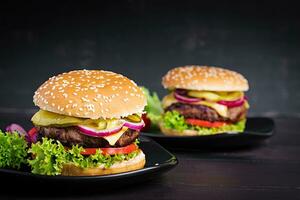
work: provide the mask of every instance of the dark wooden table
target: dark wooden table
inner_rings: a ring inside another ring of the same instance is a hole
[[[110,190],[92,189],[84,186],[83,184],[81,189],[74,190],[66,185],[63,192],[56,193],[55,187],[36,190],[33,188],[26,192],[15,189],[11,191],[0,191],[0,199],[15,198],[54,198],[58,199],[62,198],[81,199],[185,199],[247,199],[251,200],[262,199],[300,199],[300,132],[299,130],[300,118],[275,118],[276,132],[274,136],[267,141],[265,145],[256,148],[234,151],[212,152],[173,152],[179,160],[179,164],[176,168],[164,175],[155,179],[141,183],[120,188],[114,188]],[[12,183],[16,188],[19,183]]]

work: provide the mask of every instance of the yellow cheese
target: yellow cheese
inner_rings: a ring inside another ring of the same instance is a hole
[[[247,100],[246,99],[244,104],[246,109],[249,109],[250,107],[250,106]]]
[[[218,113],[218,114],[222,116],[223,117],[228,117],[228,110],[227,106],[222,105],[217,103],[205,101],[201,101],[196,104],[204,105],[208,107],[210,107],[217,111]]]
[[[225,106],[214,102],[204,101],[203,100],[196,103],[191,103],[194,104],[203,105],[212,108],[217,111],[219,115],[223,117],[228,117],[228,108]],[[174,93],[171,93],[169,94],[163,98],[162,103],[163,108],[166,108],[172,104],[178,102],[175,98],[173,94]]]
[[[115,145],[115,144],[122,135],[128,128],[124,126],[120,131],[114,134],[107,136],[103,137],[104,139],[108,141],[108,142],[111,146]]]
[[[175,99],[173,92],[165,96],[162,100],[162,106],[163,108],[167,108],[169,106],[174,103],[175,103],[179,102]]]

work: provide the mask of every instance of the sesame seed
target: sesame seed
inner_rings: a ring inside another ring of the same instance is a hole
[[[86,97],[81,97],[82,101],[86,102],[90,102],[91,101],[85,98]]]

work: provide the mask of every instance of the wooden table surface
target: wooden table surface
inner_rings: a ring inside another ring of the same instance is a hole
[[[62,198],[79,199],[183,199],[247,199],[251,200],[262,199],[300,199],[300,133],[298,129],[300,122],[300,118],[275,118],[276,134],[267,141],[265,145],[256,148],[233,151],[212,152],[182,151],[173,151],[179,161],[177,167],[165,174],[152,180],[137,184],[125,186],[121,188],[113,188],[110,190],[105,190],[88,188],[83,185],[81,189],[76,189],[66,186],[63,192],[56,192],[55,187],[48,188],[46,185],[44,190],[31,188],[31,190],[18,192],[18,189],[11,189],[0,192],[0,199],[15,198],[37,199],[44,198],[54,198],[58,199]],[[16,187],[20,186],[12,186],[12,188]],[[18,185],[18,183],[11,184]]]

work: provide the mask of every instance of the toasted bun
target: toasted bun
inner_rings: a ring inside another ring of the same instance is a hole
[[[103,118],[118,118],[130,115],[136,113],[141,113],[146,105],[146,97],[142,91],[134,82],[123,75],[108,71],[98,70],[78,70],[57,75],[51,78],[41,85],[35,93],[33,100],[36,106],[40,107],[41,109],[56,113],[77,117],[94,119]]]
[[[167,72],[167,74],[163,77],[162,81],[162,85],[167,89],[172,89],[179,88],[191,90],[196,90],[219,91],[246,91],[249,89],[248,82],[242,75],[236,72],[229,70],[221,68],[216,67],[200,66],[192,65],[194,66],[190,66],[178,67],[173,69]]]
[[[140,153],[134,158],[130,160],[117,163],[114,164],[109,168],[100,167],[96,168],[84,168],[76,167],[76,166],[72,164],[65,164],[62,170],[62,175],[67,176],[89,176],[104,175],[113,174],[131,171],[140,169],[144,167],[145,163],[146,162],[144,153],[140,150]]]
[[[195,136],[199,135],[197,131],[193,130],[188,130],[180,131],[173,129],[169,129],[163,126],[164,125],[160,123],[159,126],[161,131],[164,135],[173,136]]]

